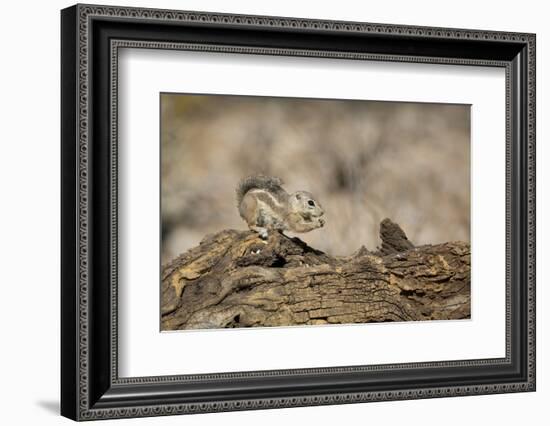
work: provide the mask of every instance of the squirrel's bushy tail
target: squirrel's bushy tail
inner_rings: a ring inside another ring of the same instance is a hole
[[[267,176],[261,175],[254,175],[245,178],[241,180],[237,187],[236,192],[237,200],[237,204],[240,205],[243,198],[247,192],[253,189],[264,189],[275,193],[282,190],[282,180],[276,177]]]

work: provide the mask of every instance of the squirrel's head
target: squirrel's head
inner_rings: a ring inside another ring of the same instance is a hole
[[[300,214],[305,217],[312,217],[317,218],[323,216],[324,212],[323,208],[318,201],[314,198],[312,194],[306,191],[296,191],[290,195],[290,199],[289,201],[292,211]]]

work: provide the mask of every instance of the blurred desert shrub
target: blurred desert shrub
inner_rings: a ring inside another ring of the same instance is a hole
[[[236,208],[235,187],[242,177],[256,173],[274,175],[284,179],[286,191],[308,190],[318,198],[326,210],[326,227],[299,236],[314,247],[334,255],[349,255],[363,245],[374,250],[379,243],[378,224],[386,216],[401,225],[415,244],[435,243],[454,240],[469,241],[470,227],[470,107],[462,105],[299,99],[235,96],[162,94],[161,99],[161,161],[162,261],[166,262],[198,243],[207,234],[228,228],[247,229]]]

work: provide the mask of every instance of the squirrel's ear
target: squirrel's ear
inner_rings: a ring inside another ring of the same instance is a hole
[[[295,196],[295,197],[297,200],[301,200],[301,198],[302,198],[300,193],[296,193]]]

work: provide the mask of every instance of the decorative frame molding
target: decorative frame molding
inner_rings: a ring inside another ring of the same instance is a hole
[[[80,420],[315,405],[528,391],[535,391],[535,38],[532,34],[301,19],[83,5],[77,5],[62,11],[62,328],[62,415]],[[490,66],[506,68],[506,358],[440,362],[195,375],[119,379],[117,364],[117,191],[117,165],[118,49],[123,47],[186,50],[283,56],[303,56],[344,59]],[[452,372],[452,371],[502,370],[500,379],[493,374],[466,385],[452,385]],[[430,371],[435,385],[411,388],[399,383],[399,378],[414,370]],[[215,27],[239,38],[239,44],[213,43],[203,31]],[[300,36],[313,32],[327,38],[337,49],[301,45]],[[282,35],[272,46],[253,46],[246,31]],[[223,393],[223,385],[234,379],[250,383],[237,393]],[[392,376],[395,384],[376,389],[375,377],[381,372]],[[349,384],[336,391],[329,391],[330,381],[336,376],[349,378]],[[177,39],[168,27],[189,30],[188,40]],[[297,377],[312,381],[311,390],[297,391]],[[356,37],[373,42],[364,51],[354,50]],[[271,397],[253,397],[254,389],[273,388]],[[158,41],[139,39],[140,31],[158,35]],[[400,46],[417,46],[415,55],[399,52]],[[183,390],[179,397],[168,397],[165,391],[176,387]],[[126,31],[127,23],[139,23],[141,30]],[[286,388],[274,384],[278,378],[285,381]],[[335,35],[348,36],[340,45]],[[388,42],[401,44],[389,51]]]

